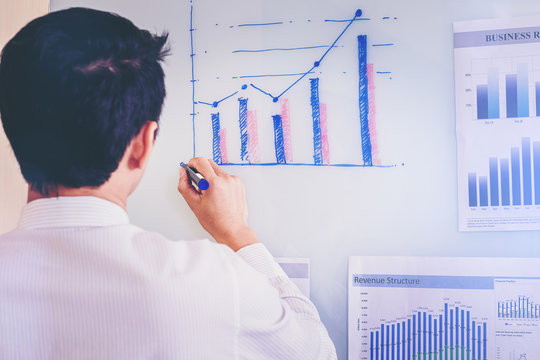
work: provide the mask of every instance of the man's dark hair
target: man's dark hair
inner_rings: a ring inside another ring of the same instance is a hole
[[[129,20],[112,13],[83,8],[71,8],[46,15],[30,22],[7,43],[2,52],[0,66],[0,113],[4,129],[20,165],[23,176],[34,190],[46,194],[60,186],[75,188],[86,186],[96,187],[105,183],[116,169],[129,143],[147,121],[158,121],[165,95],[164,74],[160,64],[167,53],[167,33],[159,36],[138,28]]]

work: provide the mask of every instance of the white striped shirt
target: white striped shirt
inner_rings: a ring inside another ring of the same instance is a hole
[[[125,211],[113,203],[94,197],[62,197],[31,201],[25,208],[18,228],[0,237],[0,359],[307,359],[336,359],[335,348],[314,306],[287,277],[262,244],[248,246],[235,253],[227,247],[207,240],[173,242],[156,233],[147,232],[131,224]]]

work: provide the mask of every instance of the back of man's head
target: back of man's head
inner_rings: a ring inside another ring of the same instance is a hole
[[[48,14],[29,23],[3,48],[0,66],[0,113],[4,129],[20,165],[23,176],[34,190],[45,195],[59,186],[71,188],[96,187],[105,183],[117,168],[127,146],[147,121],[158,121],[165,95],[164,74],[160,64],[166,54],[167,35],[156,36],[138,28],[128,20],[110,13],[82,8],[74,8]]]

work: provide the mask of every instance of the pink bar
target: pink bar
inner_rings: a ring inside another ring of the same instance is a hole
[[[329,166],[330,162],[330,155],[328,138],[327,125],[327,104],[320,103],[320,121],[321,133],[322,149],[323,163]]]
[[[371,138],[371,142],[372,160],[373,165],[381,165],[379,157],[379,152],[377,139],[376,122],[375,90],[374,77],[374,71],[373,64],[367,64],[368,90],[368,99],[369,110],[368,114],[369,132]]]
[[[290,127],[290,117],[289,104],[288,99],[280,99],[281,103],[281,116],[283,132],[284,144],[284,151],[287,164],[293,162],[292,149]]]
[[[220,141],[220,145],[221,157],[222,163],[229,163],[228,158],[226,140],[226,129],[223,129],[223,128],[219,130]]]
[[[256,163],[260,162],[259,151],[258,137],[257,124],[257,118],[256,111],[252,111],[248,110],[247,113],[247,122],[248,144],[248,160],[252,163]]]

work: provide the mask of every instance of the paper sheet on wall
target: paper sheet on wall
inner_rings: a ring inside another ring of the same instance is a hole
[[[540,337],[540,259],[492,258],[434,258],[412,257],[349,257],[349,359],[373,360],[394,359],[410,360],[414,359],[523,360],[540,358],[540,348],[537,342]]]
[[[454,23],[456,114],[458,150],[459,229],[463,231],[540,230],[540,17],[462,22]]]

